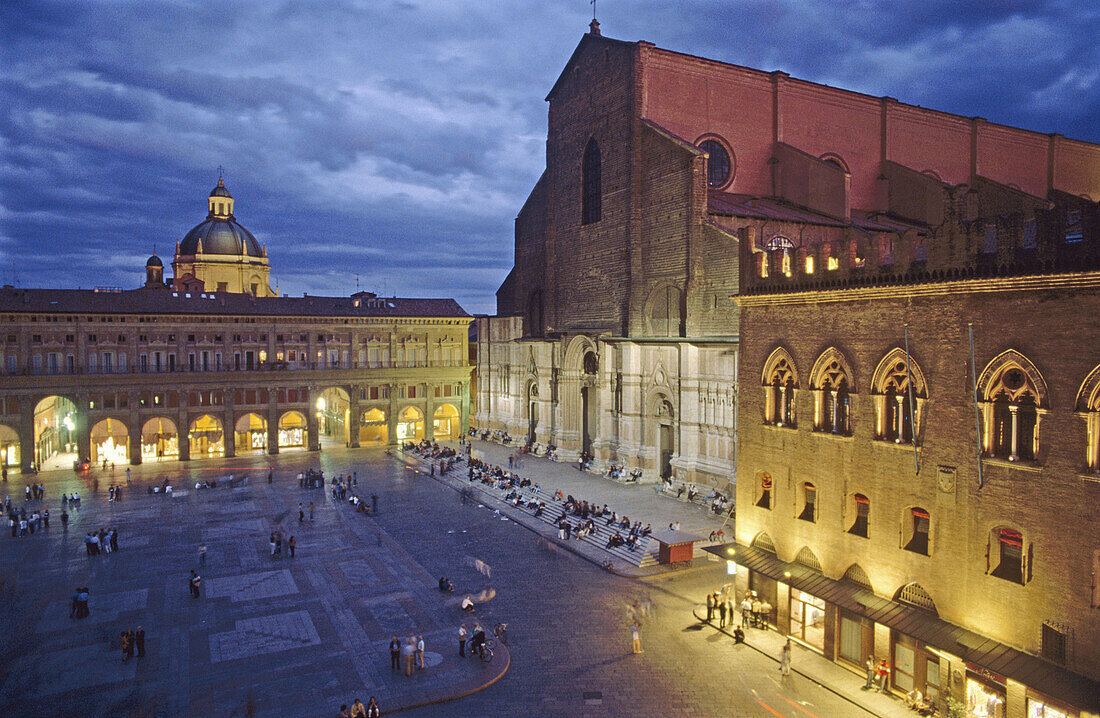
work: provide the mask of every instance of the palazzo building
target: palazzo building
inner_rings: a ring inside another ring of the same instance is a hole
[[[858,672],[871,654],[890,662],[890,689],[961,701],[972,718],[1059,718],[1100,713],[1100,352],[1100,210],[1100,147],[1054,134],[1027,131],[679,53],[602,37],[594,22],[550,92],[546,168],[516,220],[514,267],[497,293],[498,316],[478,318],[478,425],[557,444],[570,456],[590,447],[599,460],[726,487],[736,478],[736,541],[713,551],[734,564],[739,591],[754,590],[773,605],[771,623],[806,646]]]
[[[267,251],[233,217],[233,201],[221,178],[209,199],[209,216],[179,241],[172,265],[177,276],[165,282],[162,261],[154,255],[147,263],[145,285],[137,289],[71,290],[0,288],[0,459],[4,469],[71,466],[73,461],[124,463],[277,452],[292,448],[318,450],[325,440],[352,447],[426,438],[458,438],[468,425],[470,372],[468,349],[469,315],[452,299],[385,298],[363,291],[344,297],[279,297],[269,288]]]

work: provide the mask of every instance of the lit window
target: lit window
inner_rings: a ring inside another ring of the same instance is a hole
[[[815,269],[813,256],[807,256],[805,259],[805,274],[813,274]]]
[[[855,512],[855,517],[852,525],[849,530],[849,533],[866,538],[868,537],[869,500],[865,495],[857,493],[853,496]]]
[[[803,507],[798,517],[801,521],[816,522],[816,489],[814,485],[808,481],[803,484]]]
[[[1024,563],[1023,536],[1020,532],[1010,528],[996,528],[992,533],[990,540],[992,544],[989,548],[989,559],[992,566],[991,575],[1020,584],[1024,584]]]
[[[835,257],[829,257],[827,261],[827,271],[833,271],[837,269],[839,265],[838,259]]]
[[[771,502],[773,484],[771,476],[767,472],[763,472],[760,478],[759,487],[759,497],[755,506],[766,509],[771,509],[772,501]]]

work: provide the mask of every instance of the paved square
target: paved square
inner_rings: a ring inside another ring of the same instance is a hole
[[[232,602],[237,602],[284,596],[299,593],[289,569],[276,571],[266,571],[234,576],[207,579],[205,585],[205,594],[207,598],[229,598]]]

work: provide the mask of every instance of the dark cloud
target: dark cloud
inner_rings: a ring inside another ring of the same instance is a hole
[[[163,257],[205,213],[205,198],[223,164],[241,222],[267,244],[281,291],[346,294],[359,285],[388,293],[456,296],[470,311],[491,311],[494,292],[511,264],[513,219],[545,165],[546,94],[587,26],[588,3],[384,1],[203,3],[149,0],[80,1],[8,0],[0,36],[0,281],[43,286],[136,285],[153,246]],[[1100,44],[1100,9],[1055,1],[799,2],[792,0],[620,0],[599,6],[604,33],[616,38],[650,40],[663,47],[877,94],[966,115],[1100,142]]]

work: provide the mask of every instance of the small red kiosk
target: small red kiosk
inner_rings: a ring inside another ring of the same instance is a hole
[[[655,531],[650,535],[659,542],[658,563],[663,564],[689,561],[693,558],[694,543],[702,538],[688,532],[676,530],[665,530],[663,531]]]

